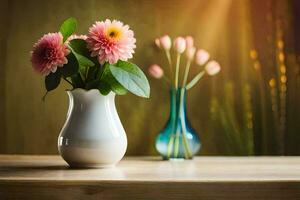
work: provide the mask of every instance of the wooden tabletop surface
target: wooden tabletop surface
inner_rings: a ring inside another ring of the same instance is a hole
[[[75,181],[111,181],[115,180],[120,181],[166,181],[170,182],[174,181],[189,182],[226,181],[300,181],[300,157],[197,157],[192,160],[174,161],[163,161],[157,157],[131,157],[123,159],[116,167],[104,169],[72,169],[58,156],[29,156],[7,155],[0,155],[0,181],[7,181]]]
[[[117,187],[114,191],[120,190],[123,186],[127,185],[126,194],[130,195],[130,188],[134,191],[138,188],[146,194],[149,193],[144,199],[162,197],[160,193],[148,192],[151,187],[165,188],[169,192],[174,191],[171,189],[181,188],[180,195],[184,191],[188,192],[191,197],[209,197],[214,200],[213,196],[204,196],[207,195],[212,195],[219,190],[219,195],[227,193],[233,200],[237,194],[252,196],[259,199],[257,195],[260,193],[252,193],[258,189],[268,194],[277,197],[273,199],[278,199],[291,197],[300,199],[300,157],[197,157],[192,160],[178,161],[163,161],[157,157],[130,157],[123,159],[115,168],[99,169],[72,169],[58,156],[0,155],[0,200],[2,195],[7,199],[16,197],[8,195],[21,195],[34,187],[45,187],[36,190],[32,194],[37,195],[36,199],[44,197],[42,194],[44,190],[51,191],[56,191],[59,195],[58,189],[55,185],[64,185],[72,191],[81,186],[93,188],[95,186],[99,187],[112,188]],[[206,188],[207,193],[196,193],[192,195],[193,191],[200,191],[203,186]],[[229,191],[236,190],[244,190],[245,193],[238,192],[235,194]],[[17,187],[19,192],[8,194],[8,191],[15,191]],[[89,195],[84,192],[78,194],[85,195]],[[131,194],[141,194],[136,191]],[[140,196],[133,196],[130,198],[137,198]],[[189,189],[183,189],[189,185]],[[238,199],[244,197],[238,195]],[[229,186],[228,191],[224,189]],[[119,199],[117,198],[106,198],[108,199]],[[176,200],[178,196],[173,196]],[[211,192],[208,186],[211,186]],[[275,191],[279,191],[278,195]]]

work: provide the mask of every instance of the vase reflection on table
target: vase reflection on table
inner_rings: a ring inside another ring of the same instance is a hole
[[[176,62],[172,63],[171,51],[172,43],[171,38],[167,35],[162,37],[155,40],[156,46],[165,51],[169,66],[169,76],[165,76],[164,71],[159,65],[154,64],[149,67],[149,74],[153,77],[157,79],[163,78],[167,82],[170,87],[170,111],[169,118],[165,126],[156,138],[156,148],[160,155],[166,160],[173,159],[192,159],[194,155],[196,155],[200,149],[201,145],[199,136],[191,126],[187,117],[186,110],[186,97],[187,91],[197,84],[202,77],[206,74],[213,76],[220,71],[220,66],[216,61],[212,60],[209,61],[210,57],[209,53],[201,48],[196,53],[196,49],[194,46],[194,39],[190,36],[185,37],[187,38],[177,37],[174,41],[174,45],[173,49],[176,55]],[[195,61],[197,65],[204,67],[195,77],[188,82],[188,76],[191,64],[194,60],[195,55]],[[185,51],[186,63],[183,75],[182,84],[179,83],[180,69],[180,62],[181,56]],[[175,74],[173,71],[173,64],[175,64]]]
[[[156,147],[157,151],[161,154],[164,159],[191,159],[200,149],[201,145],[200,140],[198,135],[195,131],[191,126],[188,120],[186,110],[186,90],[180,88],[178,89],[170,89],[170,111],[169,118],[164,128],[157,137],[156,142]]]

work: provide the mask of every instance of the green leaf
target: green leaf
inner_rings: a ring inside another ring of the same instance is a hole
[[[188,90],[192,88],[203,76],[205,73],[205,71],[202,71],[196,75],[186,86],[187,91]]]
[[[112,82],[110,82],[111,90],[113,91],[118,95],[123,95],[127,94],[128,91],[119,83],[115,80]]]
[[[110,90],[111,91],[110,85],[104,81],[99,81],[98,85],[97,86],[98,89],[102,95],[106,95],[109,94]]]
[[[88,68],[89,69],[87,73],[86,83],[87,82],[89,82],[94,80],[97,79],[97,75],[100,68],[101,67],[99,63],[98,65],[94,66],[96,67]]]
[[[87,48],[87,42],[85,40],[81,39],[75,39],[71,40],[69,44],[73,50],[77,52],[77,53],[82,55],[88,58],[89,56],[90,58],[90,53],[88,49]]]
[[[92,61],[85,57],[81,55],[76,53],[77,52],[73,52],[75,56],[78,61],[80,66],[83,67],[92,67],[96,65],[92,62]]]
[[[78,73],[76,74],[75,74],[70,77],[72,82],[74,86],[74,88],[84,88],[84,83],[79,73]]]
[[[93,89],[95,88],[99,90],[102,95],[107,95],[110,91],[114,91],[115,93],[119,95],[123,95],[127,93],[127,91],[113,76],[110,71],[109,66],[110,65],[106,64],[100,69],[102,69],[101,73],[98,74],[98,77],[94,77],[97,79],[93,79],[87,82],[85,88],[88,89]],[[96,70],[96,71],[91,74],[95,76],[98,70]],[[90,68],[89,72],[90,71],[91,71],[96,68]]]
[[[134,94],[142,97],[149,98],[150,94],[150,87],[148,81],[146,77],[140,68],[136,65],[132,63],[123,61],[119,61],[116,65],[110,65],[109,68],[112,74],[117,81],[125,88]]]
[[[77,60],[74,54],[72,53],[70,53],[67,57],[68,61],[69,62],[62,67],[58,69],[61,71],[61,72],[64,78],[69,77],[77,73],[79,68],[79,65]]]
[[[60,28],[59,32],[63,35],[63,42],[65,42],[75,31],[77,27],[77,20],[74,18],[68,18],[68,19],[64,21]]]
[[[85,41],[81,39],[75,39],[70,41],[69,47],[72,52],[75,56],[79,64],[79,69],[81,73],[85,75],[85,77],[88,77],[87,72],[88,71],[87,68],[95,66],[95,63],[90,59],[92,59],[90,56],[90,52],[88,51],[86,41]]]
[[[88,82],[87,82],[85,86],[85,89],[89,90],[92,89],[98,89],[98,85],[100,81],[96,79],[93,80]]]
[[[94,62],[91,61],[91,60],[84,56],[78,53],[70,46],[70,48],[72,52],[75,56],[80,66],[85,67],[91,67],[95,66]]]
[[[111,72],[108,64],[106,63],[103,67],[103,72],[101,77],[101,81],[106,83],[109,84],[111,90],[115,92],[115,93],[119,95],[123,95],[127,93],[127,91],[114,77]]]
[[[54,73],[50,72],[45,78],[45,85],[47,92],[48,92],[57,88],[60,83],[61,79],[61,73],[58,71],[57,71]]]

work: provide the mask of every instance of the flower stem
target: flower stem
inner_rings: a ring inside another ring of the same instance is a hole
[[[177,57],[176,65],[175,78],[175,89],[178,89],[179,70],[180,60],[180,55],[178,52]]]
[[[86,84],[87,83],[89,70],[89,67],[87,67],[86,70],[85,79]]]
[[[106,61],[102,66],[100,72],[101,73],[99,79],[100,80],[101,80],[104,74],[104,72],[108,64]]]
[[[83,80],[85,80],[84,76],[79,70],[79,75],[84,85],[85,81]]]
[[[167,156],[168,160],[171,156],[172,151],[174,142],[174,137],[173,133],[170,137],[168,144],[168,149]]]
[[[204,70],[200,72],[185,86],[186,90],[189,90],[190,89],[197,84],[199,80],[202,80],[200,79],[204,76],[205,72]]]
[[[92,79],[97,79],[100,67],[101,66],[97,66],[96,71],[94,75],[94,78]]]
[[[178,108],[176,103],[176,115],[175,117],[176,125],[175,127],[176,133],[174,141],[174,158],[177,158],[179,154],[180,146],[180,130],[178,130],[178,120],[180,120],[182,132],[181,131],[182,137],[182,141],[184,149],[184,155],[186,159],[188,159],[192,157],[192,153],[186,136],[187,132],[184,115],[183,108],[185,89],[181,87],[180,92]]]
[[[179,149],[179,147],[180,139],[179,134],[180,136],[179,131],[176,131],[175,139],[174,150],[174,157],[177,158],[178,157]]]
[[[166,55],[169,65],[170,74],[171,80],[173,76],[173,74],[172,62],[171,57],[170,52],[171,51],[167,50],[165,51]]]
[[[180,106],[179,113],[181,124],[182,129],[182,133],[184,148],[185,157],[187,158],[191,158],[192,156],[192,154],[187,140],[186,133],[187,133],[186,126],[184,119],[183,107],[184,95],[185,91],[184,88],[182,88],[180,94]]]
[[[177,94],[175,89],[174,92],[175,90],[174,94],[172,91],[171,96],[171,101],[170,103],[175,106],[171,106],[171,113],[175,114],[175,117],[174,115],[170,116],[172,117],[172,137],[171,135],[172,142],[172,146],[169,148],[170,152],[168,154],[168,158],[170,158],[172,153],[175,158],[175,153],[177,157],[177,154],[179,154],[174,152],[177,152],[178,152],[177,137],[177,109],[176,100]],[[174,151],[173,150],[173,145],[174,147]],[[177,144],[177,148],[176,146]]]
[[[183,82],[183,84],[182,88],[184,88],[187,82],[187,80],[190,68],[191,62],[191,60],[188,60],[187,63],[185,70]]]
[[[172,72],[173,74],[172,63],[170,53],[170,51],[168,50],[164,51],[166,52],[166,56],[169,64],[171,74]]]

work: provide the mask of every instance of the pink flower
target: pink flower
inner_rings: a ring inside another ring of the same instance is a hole
[[[211,61],[210,61],[206,64],[205,69],[205,70],[207,73],[208,74],[212,76],[215,75],[220,72],[221,68],[218,62],[217,62],[213,60]]]
[[[174,47],[176,51],[180,54],[184,52],[186,48],[186,42],[184,38],[182,37],[177,37],[174,42]]]
[[[56,72],[57,68],[57,67],[61,67],[68,62],[67,58],[65,57],[68,55],[69,51],[67,47],[63,42],[63,37],[61,33],[48,33],[43,36],[33,47],[33,49],[31,53],[31,60],[33,67],[35,70],[43,75],[47,75],[51,72]]]
[[[188,60],[193,60],[196,50],[196,48],[192,46],[192,47],[187,48],[186,51],[186,55]]]
[[[107,61],[111,64],[115,63],[119,60],[125,61],[133,57],[136,40],[134,37],[134,31],[130,30],[128,25],[123,25],[123,23],[119,21],[106,19],[103,23],[103,21],[99,22],[98,20],[92,27],[90,27],[88,36],[87,41],[88,47],[91,52],[91,56],[98,56],[98,61],[102,64]]]
[[[155,64],[154,64],[150,66],[148,70],[149,74],[153,77],[159,79],[163,77],[164,73],[162,69],[159,65]]]
[[[164,49],[166,50],[170,50],[172,44],[171,39],[168,35],[164,35],[164,36],[160,38],[160,46]]]
[[[78,35],[74,34],[70,36],[67,40],[67,42],[70,42],[71,40],[78,39],[86,40],[87,38],[87,36],[85,35]]]
[[[196,63],[201,66],[202,65],[204,64],[209,60],[210,56],[208,52],[202,49],[199,49],[196,54]]]
[[[156,38],[155,40],[155,44],[159,49],[161,47],[160,43],[160,39],[158,38]]]
[[[194,40],[192,36],[188,36],[184,39],[186,40],[186,44],[187,48],[190,48],[194,46]]]

